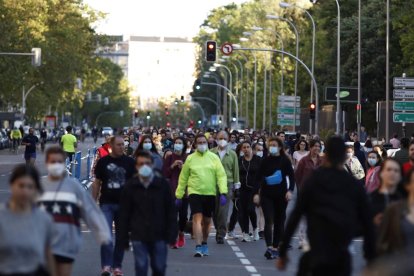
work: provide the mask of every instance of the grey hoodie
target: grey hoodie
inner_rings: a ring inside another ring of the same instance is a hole
[[[80,183],[74,178],[66,176],[62,181],[52,181],[47,177],[42,178],[44,192],[38,200],[39,207],[52,215],[55,225],[55,233],[52,242],[52,250],[53,254],[74,259],[79,251],[81,244],[81,227],[80,220],[83,219],[88,227],[92,230],[96,237],[97,241],[101,244],[109,243],[111,240],[111,235],[110,230],[104,216],[92,198],[91,195],[82,188]]]

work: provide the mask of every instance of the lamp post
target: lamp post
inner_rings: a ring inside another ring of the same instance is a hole
[[[214,67],[219,68],[223,68],[228,72],[230,80],[228,86],[229,86],[229,90],[232,91],[233,85],[232,87],[233,79],[232,74],[230,69],[226,66],[222,64],[215,63],[214,66]],[[227,94],[225,97],[224,105],[227,105]],[[232,112],[232,106],[230,105],[229,113],[231,114]],[[225,114],[224,114],[225,116],[227,115]],[[227,123],[228,119],[226,122]],[[231,118],[231,115],[230,116]]]
[[[389,51],[390,25],[390,0],[387,0],[386,3],[386,126],[385,133],[386,141],[388,144],[389,140],[389,119],[390,113],[389,115],[390,100],[389,95],[390,97],[389,84],[389,80],[390,76],[389,71]]]
[[[203,78],[214,78],[216,82],[216,83],[220,83],[219,78],[214,72],[206,72],[203,76]],[[219,87],[216,87],[216,113],[217,115],[220,114],[221,110],[219,102]]]
[[[35,84],[31,86],[27,92],[25,91],[25,87],[23,84],[22,95],[22,116],[24,122],[26,111],[26,101],[29,94],[38,86],[43,84],[43,82],[41,82],[36,84]]]
[[[248,107],[249,99],[249,95],[248,91],[250,78],[249,77],[249,71],[247,67],[246,67],[245,71],[246,71],[246,86],[245,92],[246,90],[245,97],[245,103],[246,101],[245,108],[246,106],[245,112],[246,126],[249,126],[249,111]],[[244,58],[245,64],[247,64],[249,60],[248,59],[246,55],[241,52],[237,52],[237,54],[238,54]],[[233,44],[233,47],[237,47],[241,48],[242,47],[238,44]],[[241,99],[240,101],[241,109],[243,108],[242,103],[243,103]],[[243,96],[241,93],[241,97]],[[243,112],[239,113],[242,114],[242,113]]]
[[[299,58],[299,40],[300,40],[298,32],[295,24],[291,21],[285,18],[274,15],[267,15],[266,17],[267,19],[276,20],[281,20],[287,23],[293,28],[296,38],[296,57]],[[299,61],[295,60],[295,75],[294,94],[296,100],[297,92],[298,70],[298,62]],[[295,133],[296,129],[296,112],[297,114],[296,105],[296,101],[295,99],[294,110],[293,130]]]
[[[309,18],[312,24],[312,47],[311,70],[312,74],[314,74],[315,54],[316,34],[316,25],[313,17],[308,11],[308,10],[302,7],[295,4],[293,4],[285,2],[280,2],[279,5],[282,8],[297,8],[303,11]],[[312,104],[314,96],[313,86],[313,82],[311,80],[311,92],[310,101]],[[309,124],[310,133],[312,133],[312,119],[310,119],[310,126]]]

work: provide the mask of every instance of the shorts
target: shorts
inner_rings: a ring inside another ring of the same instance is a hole
[[[31,159],[36,159],[36,153],[25,153],[24,156],[25,160],[29,161]]]
[[[189,202],[192,214],[202,213],[203,216],[211,218],[212,217],[215,210],[215,206],[216,196],[205,195],[191,194],[188,199],[189,199]]]
[[[72,258],[62,256],[58,255],[54,255],[54,260],[55,258],[56,263],[71,264],[74,263],[74,259]]]

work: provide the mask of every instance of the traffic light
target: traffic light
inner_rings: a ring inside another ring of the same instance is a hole
[[[151,117],[151,113],[149,112],[147,112],[147,116],[146,117],[148,121]]]
[[[168,116],[170,115],[170,113],[167,106],[166,108],[165,106],[164,111],[165,109],[165,115]]]
[[[171,127],[171,126],[170,122],[167,122],[166,127]]]
[[[315,119],[316,113],[316,105],[315,103],[311,103],[309,109],[310,119]]]
[[[196,90],[200,90],[201,88],[201,80],[199,79],[197,79],[195,83],[195,88]]]
[[[180,100],[182,104],[184,101],[184,96],[181,96],[181,100]]]
[[[198,125],[201,125],[202,121],[200,118],[198,121]]]
[[[207,41],[206,44],[206,61],[209,62],[215,62],[216,60],[216,51],[217,45],[216,41]]]
[[[41,48],[32,48],[32,66],[37,67],[41,66]]]

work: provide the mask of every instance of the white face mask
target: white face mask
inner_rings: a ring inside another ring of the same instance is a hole
[[[49,175],[55,177],[59,177],[63,175],[66,169],[66,167],[64,163],[53,163],[51,164],[47,164],[47,170]]]
[[[228,143],[226,140],[219,140],[218,143],[218,145],[222,148],[226,147]]]
[[[197,146],[197,150],[201,153],[202,153],[206,152],[208,148],[207,144],[201,144]]]
[[[347,153],[348,160],[349,158],[350,160],[353,156],[353,153]]]
[[[244,155],[245,155],[243,151],[240,151],[239,155],[240,157],[244,157]]]
[[[257,151],[256,154],[257,156],[262,157],[263,157],[263,151]]]
[[[152,174],[152,169],[151,167],[147,165],[144,165],[140,167],[138,171],[139,175],[144,178],[149,178]]]
[[[124,141],[124,146],[127,147],[129,146],[129,142],[128,141]]]
[[[148,151],[152,149],[152,143],[145,142],[147,143],[143,143],[143,149]]]

